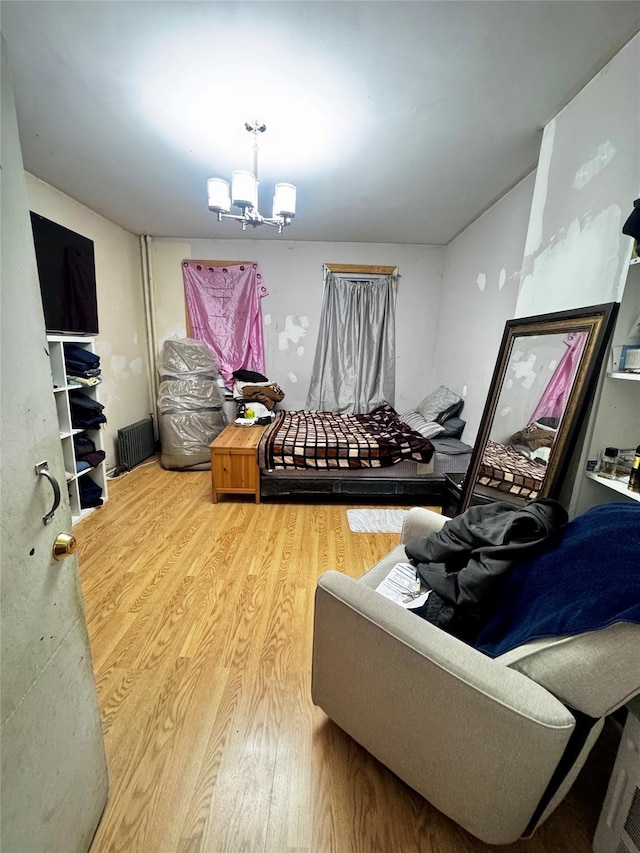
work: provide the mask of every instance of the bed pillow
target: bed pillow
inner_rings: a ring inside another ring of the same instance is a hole
[[[441,423],[448,418],[453,416],[459,412],[463,404],[462,398],[441,384],[436,390],[422,400],[416,407],[416,411],[428,422],[436,422]]]
[[[462,399],[460,399],[459,402],[455,403],[450,406],[443,412],[438,415],[436,419],[437,423],[443,423],[444,421],[456,416],[460,413],[464,403]]]
[[[443,437],[444,435],[455,438],[460,438],[466,425],[466,421],[458,417],[449,417],[441,423],[444,429]]]
[[[400,418],[404,423],[424,437],[429,439],[444,433],[445,429],[443,426],[435,422],[428,422],[417,411],[413,410],[400,415]]]

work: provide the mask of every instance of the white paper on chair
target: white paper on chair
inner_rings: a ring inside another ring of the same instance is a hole
[[[382,582],[376,587],[376,591],[407,609],[413,609],[421,606],[426,602],[431,590],[422,590],[418,595],[415,567],[409,563],[397,563]]]

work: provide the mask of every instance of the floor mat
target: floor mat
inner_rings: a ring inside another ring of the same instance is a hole
[[[407,510],[399,509],[351,509],[347,511],[348,522],[351,531],[361,533],[400,533]]]

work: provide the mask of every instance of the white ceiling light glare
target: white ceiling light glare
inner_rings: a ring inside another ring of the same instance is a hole
[[[253,135],[253,171],[237,170],[232,173],[231,193],[227,181],[219,178],[209,179],[207,183],[209,209],[216,214],[219,222],[230,219],[240,222],[243,231],[250,225],[255,228],[261,225],[267,225],[277,228],[279,233],[295,219],[296,199],[296,187],[289,183],[280,183],[276,184],[271,217],[265,217],[259,212],[258,205],[259,172],[258,167],[259,148],[258,139],[266,130],[266,124],[257,120],[245,123],[245,130]],[[231,205],[239,209],[239,214],[230,213]]]
[[[243,56],[287,56],[287,67],[295,69],[295,74],[258,73],[255,63],[238,65],[237,31],[222,24],[216,28],[214,56],[209,32],[173,32],[170,39],[155,42],[140,64],[136,90],[140,108],[163,139],[180,151],[187,151],[202,166],[230,173],[246,143],[243,127],[248,118],[263,117],[269,122],[269,131],[260,144],[265,163],[263,179],[270,182],[286,169],[293,176],[320,173],[354,149],[367,131],[368,102],[361,82],[337,62],[327,64],[326,57],[316,56],[317,48],[302,45],[280,29],[262,27],[256,33],[245,27],[242,37]],[[211,4],[212,14],[223,4]],[[219,69],[233,69],[232,73],[219,73]]]

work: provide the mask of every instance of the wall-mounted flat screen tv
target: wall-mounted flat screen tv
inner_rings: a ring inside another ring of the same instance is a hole
[[[31,220],[45,321],[46,332],[81,335],[98,333],[98,320],[94,249],[93,241],[31,211]]]

